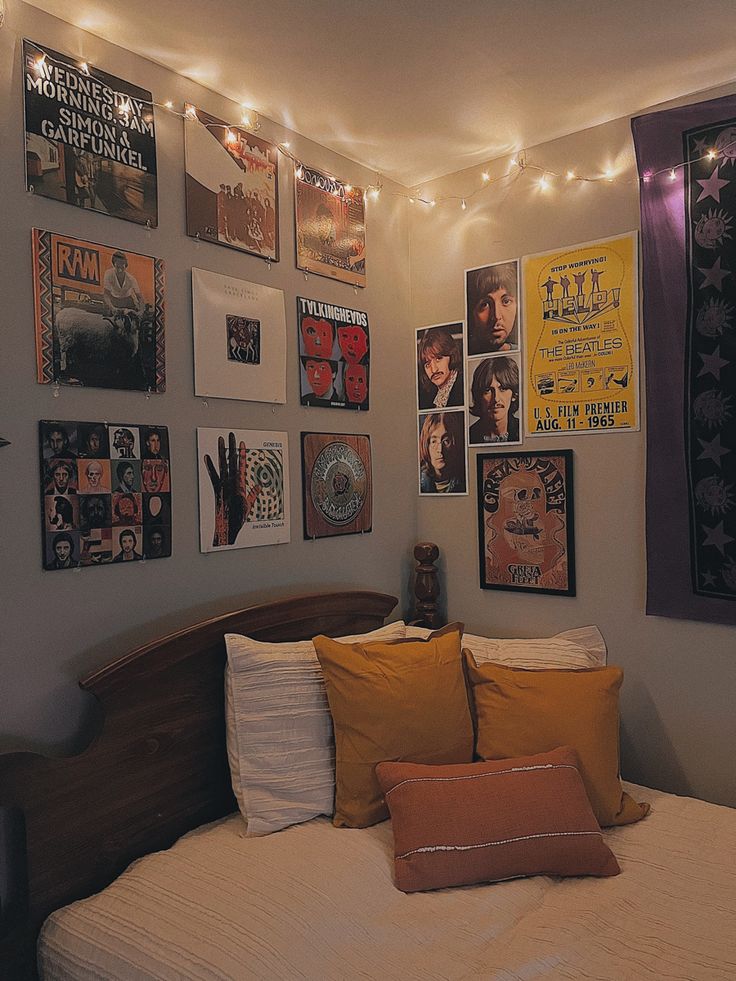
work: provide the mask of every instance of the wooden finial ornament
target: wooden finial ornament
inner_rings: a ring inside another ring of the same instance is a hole
[[[414,550],[414,556],[417,561],[414,589],[415,597],[415,624],[434,629],[441,627],[444,623],[438,608],[440,589],[438,570],[435,564],[439,556],[439,549],[436,544],[429,542],[416,543]]]

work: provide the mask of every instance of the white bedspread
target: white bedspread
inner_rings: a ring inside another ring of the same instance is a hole
[[[390,822],[365,830],[333,829],[328,819],[317,819],[264,838],[244,838],[238,814],[189,834],[169,850],[141,859],[104,892],[54,913],[45,923],[38,948],[42,981],[230,979],[411,979],[435,981],[483,978],[505,981],[513,979],[658,979],[735,979],[736,975],[736,810],[628,785],[633,796],[653,802],[652,814],[639,824],[605,832],[607,841],[619,860],[623,874],[609,879],[556,879],[541,877],[406,896],[392,886],[392,839]]]

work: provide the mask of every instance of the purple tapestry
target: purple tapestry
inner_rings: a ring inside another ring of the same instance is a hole
[[[632,122],[640,181],[647,403],[647,614],[736,624],[736,246],[736,95],[637,117]]]

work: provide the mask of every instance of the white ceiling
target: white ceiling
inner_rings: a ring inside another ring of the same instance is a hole
[[[736,0],[361,0],[73,0],[30,0],[35,6],[197,81],[330,148],[408,186],[637,111],[663,101],[730,81],[736,74]]]

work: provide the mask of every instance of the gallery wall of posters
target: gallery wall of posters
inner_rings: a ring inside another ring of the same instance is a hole
[[[563,450],[558,452],[478,454],[477,461],[480,581],[481,588],[575,596],[572,451]]]
[[[369,410],[370,355],[370,342],[368,318],[366,312],[297,296],[297,319],[299,334],[300,396],[302,405]]]
[[[525,328],[525,353],[527,378],[526,427],[529,435],[559,435],[616,430],[635,430],[639,429],[638,274],[637,234],[631,233],[524,258]]]
[[[47,571],[166,557],[171,555],[171,481],[168,428],[163,426],[135,425],[102,422],[42,421],[39,426],[42,521],[43,565]]]
[[[200,269],[192,268],[192,285],[195,377],[195,395],[282,404],[286,402],[286,329],[284,293],[280,290]]]
[[[312,433],[302,432],[302,478],[304,513],[304,538],[311,539],[367,532],[372,531],[372,470],[370,437],[366,435]]]
[[[466,417],[463,408],[418,414],[418,459],[419,463],[418,480],[420,496],[439,495],[446,497],[467,494],[467,458],[465,434]]]
[[[285,432],[239,430],[222,428],[198,428],[197,433],[199,486],[200,551],[207,552],[290,542],[290,514],[288,436]]]
[[[360,287],[366,286],[366,259],[364,190],[341,182],[317,170],[300,165],[295,172],[296,263],[298,268]]]
[[[156,146],[152,93],[90,65],[85,71],[75,59],[23,39],[23,65],[27,183],[36,194],[153,227],[158,224]]]
[[[278,150],[276,146],[245,129],[233,126],[190,105],[185,105],[185,146],[187,235],[251,253],[276,262],[279,258],[278,179]]]
[[[37,378],[38,382],[156,392],[165,391],[164,324],[165,298],[165,273],[163,260],[33,228],[33,259]]]

